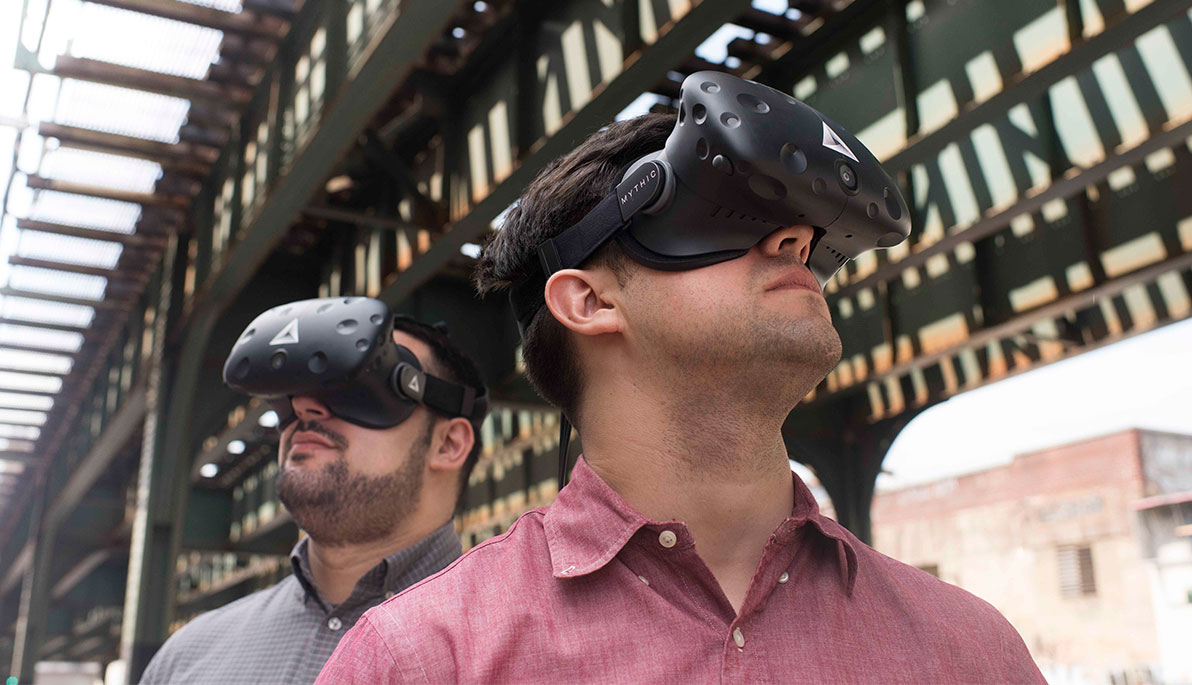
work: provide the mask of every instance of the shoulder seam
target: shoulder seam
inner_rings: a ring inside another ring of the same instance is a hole
[[[395,669],[399,669],[398,662],[387,641],[374,624],[367,611],[362,618],[366,623],[369,630],[371,630],[376,639],[384,646],[386,654]],[[419,670],[421,671],[425,682],[430,682],[421,662],[421,658],[417,656],[417,651],[403,632],[402,636],[418,659]]]
[[[400,634],[402,638],[406,643],[411,652],[415,657],[424,682],[429,684],[431,681],[423,664],[422,658],[416,647],[410,639],[407,631],[401,631]],[[398,663],[387,642],[382,639],[391,662],[396,667]],[[379,638],[381,637],[379,632],[372,625],[370,620],[370,625]]]

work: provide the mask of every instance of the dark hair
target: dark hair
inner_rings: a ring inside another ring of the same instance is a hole
[[[611,124],[592,135],[570,153],[549,163],[523,191],[518,202],[508,213],[499,231],[492,234],[479,259],[474,278],[477,289],[483,295],[506,288],[513,282],[531,275],[531,269],[538,264],[537,246],[579,221],[612,190],[629,164],[646,154],[661,150],[675,123],[675,115],[649,114],[633,119]],[[523,330],[523,355],[527,377],[542,397],[559,408],[574,422],[584,378],[566,329],[543,306]],[[628,257],[618,243],[610,240],[583,264],[583,268],[609,267],[621,282],[628,277]]]
[[[445,380],[475,388],[479,396],[486,386],[474,361],[455,345],[442,324],[431,325],[404,315],[394,317],[394,330],[406,333],[427,344],[434,357],[424,362],[424,370]],[[460,479],[456,502],[458,508],[471,473],[476,465],[482,448],[481,427],[483,416],[471,422],[474,435],[474,443],[460,471]]]

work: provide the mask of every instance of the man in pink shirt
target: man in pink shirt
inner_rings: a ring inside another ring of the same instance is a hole
[[[527,374],[544,397],[561,408],[579,429],[585,452],[553,505],[524,514],[506,533],[477,546],[443,571],[367,613],[341,643],[320,676],[319,683],[580,682],[1044,682],[1019,635],[995,609],[980,599],[876,552],[819,511],[809,489],[791,472],[780,429],[789,412],[839,361],[841,346],[827,304],[807,264],[818,232],[808,225],[777,227],[736,257],[687,270],[650,269],[628,255],[620,240],[607,241],[578,267],[553,270],[540,290],[545,306],[520,310]],[[608,126],[542,172],[524,193],[482,255],[475,280],[483,293],[534,279],[540,245],[583,219],[641,156],[663,149],[675,117],[649,115]]]

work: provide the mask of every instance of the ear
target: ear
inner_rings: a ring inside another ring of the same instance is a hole
[[[437,443],[437,448],[433,449],[427,460],[428,467],[433,470],[442,471],[456,471],[462,468],[475,442],[475,435],[471,424],[466,418],[456,417],[440,422],[435,429],[437,439],[432,444]]]
[[[618,332],[624,328],[619,305],[619,286],[613,274],[606,269],[585,270],[581,269],[563,269],[552,274],[545,286],[544,296],[545,302],[552,315],[568,329],[584,335],[596,335]]]

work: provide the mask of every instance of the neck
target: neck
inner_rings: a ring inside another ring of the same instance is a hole
[[[340,604],[350,596],[360,578],[385,558],[411,546],[428,536],[444,522],[437,525],[420,527],[416,530],[395,531],[391,536],[361,544],[324,545],[311,538],[308,544],[308,555],[313,582],[322,599],[332,604]]]
[[[733,374],[708,374],[698,379],[700,387],[684,387],[692,375],[676,373],[658,377],[611,378],[589,387],[580,423],[586,461],[632,508],[655,521],[680,520],[687,525],[696,542],[697,551],[719,582],[735,609],[739,609],[768,538],[793,509],[793,489],[787,453],[781,437],[781,427],[790,408],[780,395],[733,378]]]

